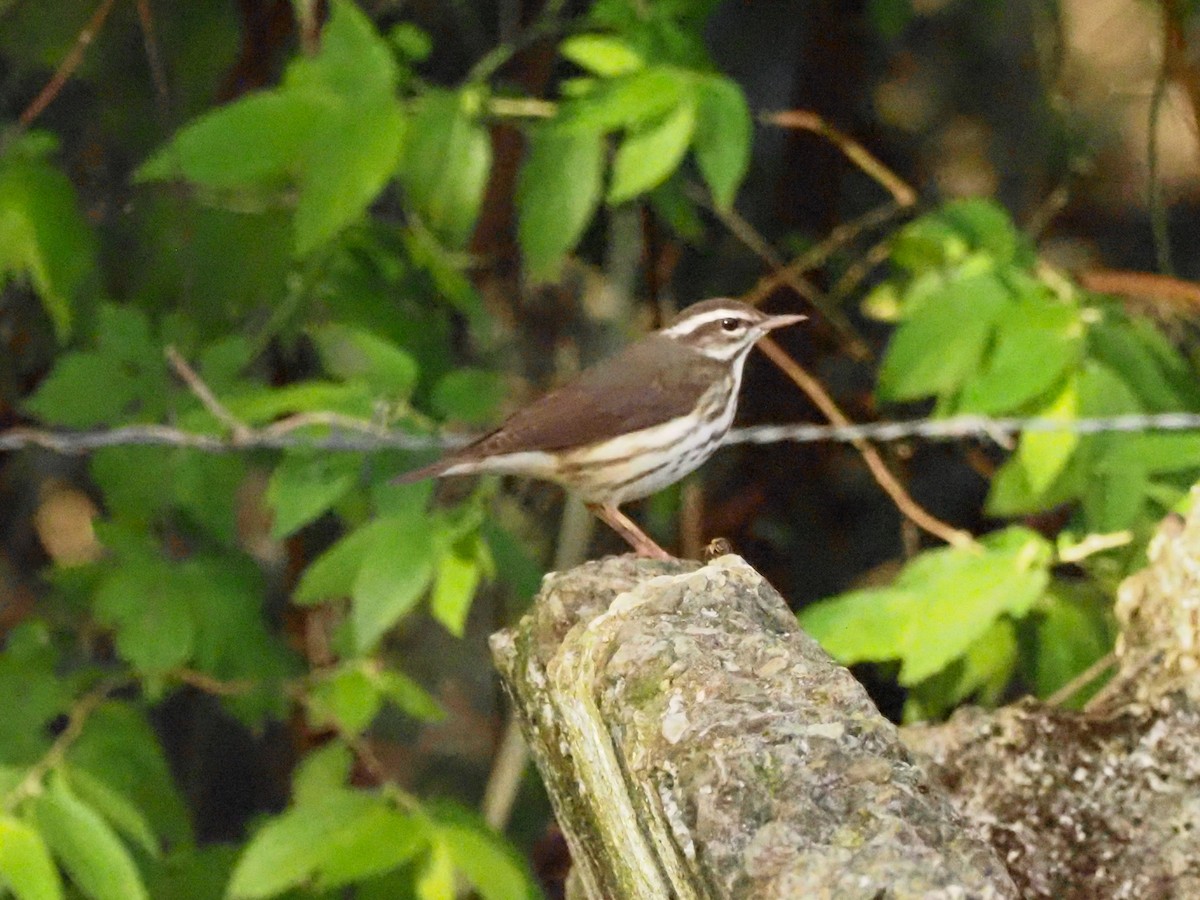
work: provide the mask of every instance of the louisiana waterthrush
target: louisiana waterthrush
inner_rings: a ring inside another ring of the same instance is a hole
[[[673,483],[699,467],[719,447],[734,418],[745,360],[752,346],[770,330],[805,320],[803,315],[769,315],[736,300],[718,298],[691,305],[663,329],[650,334],[513,414],[494,431],[432,464],[400,476],[396,482],[407,483],[429,477],[482,473],[520,474],[556,482],[582,498],[590,509],[623,537],[639,555],[670,559],[669,555],[617,508],[623,503],[649,495]]]

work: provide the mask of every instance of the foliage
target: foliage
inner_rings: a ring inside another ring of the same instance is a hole
[[[893,402],[933,399],[935,415],[1027,416],[1068,422],[1085,417],[1200,409],[1200,395],[1190,363],[1147,321],[1131,317],[1114,301],[1088,294],[1038,261],[1003,209],[982,200],[950,204],[909,224],[893,237],[890,257],[895,272],[864,301],[870,313],[898,323],[880,368],[878,395]],[[998,698],[1018,670],[1033,671],[1032,684],[1041,695],[1050,694],[1107,650],[1105,609],[1071,584],[1079,578],[1056,565],[1054,548],[1043,538],[1023,528],[1010,528],[985,538],[982,548],[930,550],[911,561],[891,587],[846,593],[806,609],[801,621],[843,662],[898,661],[900,683],[912,688],[906,712],[911,717],[937,716],[973,695]],[[1070,431],[1027,431],[992,477],[986,511],[1000,518],[1047,512],[1069,504],[1072,520],[1058,535],[1058,550],[1069,550],[1093,535],[1129,532],[1123,556],[1109,554],[1083,562],[1098,586],[1110,588],[1143,558],[1140,551],[1160,517],[1180,503],[1200,472],[1200,436],[1190,433],[1116,433],[1085,435]]]
[[[136,107],[113,105],[106,126],[116,155],[139,161],[125,180],[133,198],[119,222],[91,223],[50,132],[13,133],[0,154],[0,283],[29,287],[62,347],[21,408],[43,425],[79,429],[167,422],[202,433],[286,422],[294,434],[321,436],[337,416],[428,432],[435,417],[470,427],[492,422],[506,385],[492,369],[456,366],[451,342],[457,320],[486,360],[491,335],[466,254],[493,172],[492,126],[510,120],[524,131],[529,145],[519,175],[517,232],[526,271],[534,279],[552,279],[601,209],[646,197],[683,178],[688,153],[719,206],[731,205],[749,159],[750,116],[740,88],[713,70],[698,35],[706,17],[685,3],[644,18],[622,2],[600,2],[559,42],[566,78],[558,103],[513,97],[492,83],[494,68],[482,63],[459,84],[434,84],[419,72],[433,45],[417,25],[402,22],[385,35],[353,0],[333,0],[312,53],[295,50],[276,83],[216,106],[211,99],[228,55],[200,48],[228,46],[226,12],[195,7],[167,12],[167,51],[187,74],[178,92],[189,113],[165,143]],[[362,896],[456,897],[464,880],[487,900],[535,896],[525,865],[504,842],[461,808],[412,796],[377,772],[363,785],[366,736],[380,720],[434,721],[444,714],[438,702],[396,664],[388,635],[424,614],[460,637],[479,586],[497,577],[493,546],[518,570],[533,566],[520,542],[483,516],[491,486],[430,511],[431,485],[393,486],[388,478],[416,462],[412,454],[312,453],[212,456],[177,448],[115,446],[95,452],[86,463],[104,513],[94,525],[100,554],[49,569],[44,608],[7,636],[0,657],[0,684],[26,699],[0,724],[0,883],[18,898],[331,895],[356,885]],[[188,805],[172,777],[150,722],[191,687],[211,692],[222,716],[258,733],[296,716],[317,740],[296,766],[288,808],[260,820],[245,844],[197,846]],[[67,45],[81,21],[11,23],[29,34],[4,49],[32,72],[44,65],[34,47]],[[275,597],[287,594],[296,613],[332,624],[325,659],[291,638]],[[163,352],[168,345],[189,362],[220,408],[178,378]],[[95,69],[82,74],[104,92],[125,62],[99,54]],[[247,516],[262,506],[270,513],[264,534],[247,534]],[[296,553],[303,565],[280,581],[282,553]]]
[[[326,19],[243,89],[236,4],[153,4],[159,23],[131,44],[98,30],[59,103],[71,114],[39,131],[13,125],[0,140],[0,288],[25,317],[3,339],[49,348],[21,378],[0,372],[0,391],[21,394],[15,415],[50,428],[93,429],[167,423],[202,434],[237,435],[244,426],[320,438],[345,421],[427,435],[437,423],[472,429],[492,423],[508,387],[504,344],[477,284],[479,223],[510,175],[518,272],[529,284],[554,283],[613,211],[636,203],[689,241],[698,227],[697,188],[718,216],[729,214],[749,168],[753,120],[742,88],[713,65],[703,39],[715,2],[597,0],[570,19],[553,3],[527,32],[552,55],[553,73],[536,94],[502,71],[528,44],[504,44],[456,69],[447,50],[410,20],[382,29],[355,0],[331,0]],[[92,554],[51,560],[0,649],[0,695],[23,698],[0,717],[0,892],[29,898],[458,897],[465,883],[487,900],[537,895],[521,856],[462,807],[398,785],[370,744],[383,729],[414,729],[448,714],[396,637],[427,625],[461,638],[480,587],[527,598],[541,573],[539,558],[509,521],[486,515],[496,487],[485,481],[450,503],[433,503],[431,484],[391,485],[420,454],[288,451],[210,455],[186,448],[113,445],[80,462],[96,505]],[[988,513],[1010,521],[971,548],[933,549],[910,560],[893,584],[835,596],[805,611],[802,621],[842,660],[894,666],[912,717],[938,716],[963,699],[998,702],[1016,679],[1047,695],[1111,645],[1105,594],[1134,562],[1151,525],[1196,476],[1194,435],[1027,433],[991,479]],[[946,205],[901,228],[891,239],[891,274],[867,300],[867,310],[897,323],[878,377],[879,400],[931,404],[936,414],[1036,415],[1065,420],[1097,414],[1198,408],[1193,368],[1156,329],[1043,265],[1000,207],[975,201]],[[290,737],[286,798],[258,799],[243,835],[198,835],[200,798],[161,739],[180,705],[204,703],[224,731]],[[9,83],[45,84],[84,28],[88,10],[0,3],[0,47]],[[157,84],[128,57],[157,34],[174,83],[170,102],[154,106]],[[865,11],[880,33],[893,39],[916,13],[909,0],[872,0]],[[1126,548],[1063,565],[1090,536],[1128,529]],[[1066,505],[1073,518],[1053,540],[1022,520]],[[524,147],[509,173],[497,158],[501,134],[518,130]],[[103,197],[91,179],[101,167],[119,187]],[[122,4],[131,29],[144,4]],[[381,4],[380,22],[410,14]]]

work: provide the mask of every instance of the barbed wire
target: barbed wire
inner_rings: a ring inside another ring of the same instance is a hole
[[[977,415],[965,415],[941,419],[926,419],[871,423],[848,426],[800,425],[765,425],[734,429],[726,438],[726,444],[831,441],[848,443],[863,439],[874,442],[891,442],[910,439],[941,441],[968,439],[987,439],[1002,445],[1009,443],[1009,438],[1022,432],[1059,432],[1083,435],[1109,433],[1200,430],[1200,413],[1170,412],[1146,414],[1129,414],[1068,420],[1039,417],[1025,418],[1014,417],[994,418]]]
[[[357,421],[340,416],[324,435],[312,433],[312,423],[290,424],[285,430],[275,426],[247,430],[228,436],[188,431],[170,426],[148,424],[102,429],[70,431],[19,427],[0,432],[0,453],[37,447],[63,454],[79,454],[115,446],[160,446],[192,449],[209,453],[247,452],[253,450],[306,449],[345,452],[448,450],[465,445],[478,435],[454,433],[420,434],[389,429],[367,420]],[[1057,432],[1079,434],[1200,431],[1200,413],[1173,412],[1146,414],[1128,414],[1070,420],[966,415],[943,419],[922,419],[839,426],[806,424],[762,425],[732,429],[724,444],[756,444],[872,441],[881,443],[913,439],[940,441],[979,439],[1009,447],[1012,437],[1022,432]]]

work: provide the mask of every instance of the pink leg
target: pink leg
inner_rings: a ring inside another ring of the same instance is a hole
[[[598,504],[588,504],[588,509],[617,532],[635,551],[638,556],[662,560],[670,560],[674,558],[662,548],[614,505]]]

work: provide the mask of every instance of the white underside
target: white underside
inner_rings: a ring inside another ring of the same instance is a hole
[[[607,442],[584,446],[557,456],[542,451],[528,451],[496,456],[451,467],[444,474],[450,475],[476,473],[522,474],[559,483],[588,502],[616,505],[650,495],[679,480],[699,467],[718,449],[733,420],[737,404],[735,391],[714,426],[699,429],[689,420],[674,420],[630,434],[618,443]],[[702,402],[714,402],[724,391],[715,385]],[[668,458],[656,452],[661,447],[672,447]]]

